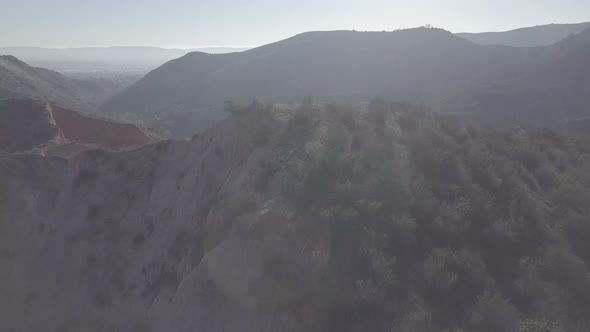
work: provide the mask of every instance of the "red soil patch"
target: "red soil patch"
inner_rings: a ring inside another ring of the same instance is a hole
[[[73,111],[68,110],[57,107],[53,107],[52,114],[57,126],[63,133],[65,138],[72,142],[81,143],[114,150],[138,148],[153,142],[153,140],[135,125],[119,123],[109,121],[85,116]]]

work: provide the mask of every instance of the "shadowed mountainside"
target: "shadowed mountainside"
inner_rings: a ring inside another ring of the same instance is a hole
[[[590,28],[570,37],[551,47],[553,58],[544,65],[525,72],[517,78],[492,81],[485,84],[474,87],[446,105],[446,110],[464,112],[469,118],[494,124],[509,125],[523,124],[538,125],[548,125],[560,127],[567,123],[571,123],[588,118],[590,114]]]
[[[577,34],[590,27],[590,22],[586,22],[575,24],[553,24],[522,28],[508,31],[500,32],[468,33],[459,33],[456,35],[481,45],[499,45],[519,47],[526,47],[547,46],[557,43],[573,34]]]
[[[169,115],[176,114],[198,117],[200,121],[193,121],[193,125],[206,128],[217,118],[224,116],[217,110],[228,99],[247,101],[257,98],[287,102],[300,100],[307,95],[323,99],[366,100],[375,96],[383,96],[391,99],[418,102],[437,108],[451,95],[483,82],[500,77],[510,77],[546,61],[550,54],[532,49],[479,46],[443,30],[419,28],[390,32],[366,32],[342,31],[305,33],[286,40],[240,53],[213,55],[195,52],[169,62],[153,71],[102,106],[103,111],[113,114],[130,113],[137,114],[146,119],[151,126],[163,126],[179,137],[188,133],[175,131],[177,124],[187,125],[188,121],[171,119]]]

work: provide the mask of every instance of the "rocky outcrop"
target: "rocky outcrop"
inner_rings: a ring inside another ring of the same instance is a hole
[[[271,140],[279,131],[272,118],[225,122],[191,142],[163,142],[137,150],[119,154],[91,151],[69,160],[27,155],[0,157],[2,189],[0,195],[0,249],[2,264],[0,271],[0,291],[3,295],[0,307],[2,329],[36,331],[51,329],[95,331],[211,331],[231,330],[252,331],[276,331],[278,327],[293,322],[292,317],[278,318],[261,307],[293,304],[315,284],[326,261],[326,241],[321,230],[311,225],[300,225],[290,218],[287,207],[282,206],[276,189],[261,193],[252,189],[259,176],[261,162],[276,153],[276,144],[261,145],[261,140]],[[264,291],[267,286],[280,291],[280,296]],[[287,261],[291,267],[284,270]]]

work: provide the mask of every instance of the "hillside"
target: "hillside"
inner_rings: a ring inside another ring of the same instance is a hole
[[[80,94],[74,81],[56,72],[41,68],[32,67],[12,56],[0,56],[0,99],[31,97],[42,99],[69,107],[78,108],[86,108],[87,106]]]
[[[168,141],[126,153],[84,153],[71,160],[33,156],[0,156],[0,256],[1,330],[52,331],[187,331],[219,332],[324,331],[523,331],[587,331],[590,326],[590,280],[588,272],[589,154],[587,142],[540,130],[498,131],[484,130],[414,107],[373,101],[366,111],[337,106],[268,107],[254,103],[190,141]]]
[[[545,125],[560,126],[565,123],[587,118],[590,114],[590,28],[581,33],[568,38],[550,48],[554,55],[553,59],[543,66],[525,72],[517,79],[491,81],[484,85],[476,86],[466,92],[446,106],[446,110],[463,110],[470,117],[493,124],[512,125],[520,123],[535,125]]]
[[[116,151],[134,149],[151,143],[155,140],[136,126],[129,124],[118,123],[102,119],[90,117],[64,108],[33,99],[9,99],[0,101],[0,150],[12,153],[17,152],[29,152],[52,156],[71,157],[88,149],[103,149]]]
[[[0,55],[0,100],[14,98],[33,98],[40,99],[72,109],[87,112],[94,112],[99,104],[120,91],[138,79],[142,75],[125,73],[106,73],[95,70],[90,73],[71,73],[67,76],[52,70],[32,66],[11,55]]]
[[[526,47],[547,46],[557,43],[573,34],[577,34],[590,27],[590,22],[574,24],[553,24],[522,28],[508,31],[500,32],[468,33],[459,33],[456,35],[481,45],[501,45],[517,47]]]
[[[504,47],[484,47],[474,44],[443,30],[419,28],[390,32],[366,32],[342,31],[305,33],[286,40],[240,53],[213,55],[195,52],[169,62],[150,73],[103,105],[101,110],[113,114],[132,113],[148,120],[151,126],[164,127],[179,137],[189,135],[191,131],[179,131],[177,126],[193,123],[193,130],[206,127],[224,114],[210,110],[221,107],[227,99],[248,102],[255,98],[285,102],[298,101],[307,96],[314,96],[320,99],[365,100],[377,96],[422,103],[438,108],[447,96],[495,77],[509,77],[545,61],[549,54],[531,49],[516,49]],[[171,114],[184,114],[182,120],[170,118]]]

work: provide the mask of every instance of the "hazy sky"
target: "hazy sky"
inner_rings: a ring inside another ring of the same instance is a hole
[[[569,23],[590,21],[590,0],[348,0],[253,0],[249,1],[233,0],[0,0],[0,46],[30,46],[63,47],[126,45],[146,45],[168,47],[239,46],[255,46],[279,40],[301,32],[316,30],[352,29],[361,30],[391,30],[429,24],[455,32],[473,32],[506,30],[524,26],[551,23]]]

